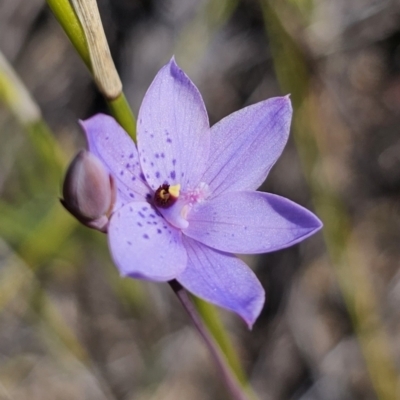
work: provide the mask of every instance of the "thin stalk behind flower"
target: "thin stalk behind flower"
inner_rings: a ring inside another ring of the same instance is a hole
[[[82,27],[88,48],[91,65],[91,69],[96,85],[106,100],[111,111],[117,120],[131,136],[134,141],[136,141],[135,123],[135,119],[132,112],[122,91],[122,83],[112,58],[101,20],[96,0],[71,0],[75,11]]]
[[[47,0],[47,4],[52,11],[61,26],[64,30],[74,47],[87,67],[91,72],[91,65],[89,51],[85,38],[85,35],[80,22],[73,8],[68,0]]]
[[[129,135],[136,141],[136,123],[135,118],[125,97],[122,91],[122,85],[110,53],[95,0],[84,1],[74,0],[74,7],[73,8],[69,0],[47,0],[47,3],[78,53],[93,76],[98,87],[104,96],[112,114]]]
[[[174,280],[168,282],[191,319],[195,327],[209,350],[211,355],[217,366],[227,387],[235,400],[248,400],[248,398],[243,391],[241,385],[212,336],[205,326],[193,303],[190,300],[188,294],[178,281]]]
[[[193,302],[198,312],[201,316],[205,324],[224,354],[237,379],[246,390],[248,397],[254,400],[258,397],[252,390],[245,372],[242,366],[237,352],[233,343],[224,327],[217,308],[211,304],[195,296],[191,296]]]

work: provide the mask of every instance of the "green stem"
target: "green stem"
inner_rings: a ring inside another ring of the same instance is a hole
[[[85,37],[84,32],[75,12],[69,1],[70,0],[46,0],[56,18],[66,33],[71,42],[90,71],[91,69],[91,65],[89,52],[86,41]]]
[[[172,289],[178,298],[191,319],[195,327],[202,338],[220,372],[226,386],[235,400],[248,400],[248,399],[243,386],[238,380],[229,363],[220,348],[216,342],[215,337],[212,336],[205,325],[203,320],[194,306],[184,288],[175,279],[169,282]]]
[[[92,74],[92,68],[88,46],[82,26],[69,0],[46,0],[49,6],[75,48],[89,70]],[[110,110],[113,115],[118,122],[132,138],[136,143],[136,121],[124,94],[123,93],[114,100],[106,100]]]
[[[120,96],[113,100],[107,102],[110,109],[115,118],[118,122],[126,131],[131,137],[136,144],[136,120],[132,111],[128,103],[124,94],[122,93]]]
[[[215,307],[208,303],[198,298],[193,296],[193,300],[198,311],[216,341],[225,355],[229,364],[239,381],[243,386],[247,386],[248,384],[246,376],[242,368],[238,357],[234,347],[230,338],[223,326],[221,320]]]

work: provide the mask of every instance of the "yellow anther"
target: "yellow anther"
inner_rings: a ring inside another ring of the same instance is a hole
[[[172,186],[169,187],[169,190],[168,190],[171,195],[172,196],[176,198],[180,197],[179,196],[180,190],[181,185],[179,184]]]

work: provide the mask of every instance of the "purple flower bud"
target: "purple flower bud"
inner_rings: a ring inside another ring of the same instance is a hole
[[[108,218],[114,204],[116,193],[116,189],[114,181],[112,177],[105,169],[101,162],[92,154],[85,150],[81,150],[75,157],[68,168],[63,185],[63,198],[61,202],[66,209],[81,222],[87,226],[104,232],[107,230]]]

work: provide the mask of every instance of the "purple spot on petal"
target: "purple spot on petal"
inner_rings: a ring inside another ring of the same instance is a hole
[[[148,174],[146,174],[146,178],[150,178],[150,175]]]
[[[134,181],[136,180],[136,177],[134,175],[131,180]]]
[[[128,246],[129,245],[132,245],[132,242],[131,241],[127,241]]]
[[[160,172],[157,171],[155,175],[157,177],[155,178],[160,178]]]
[[[135,156],[134,155],[132,152],[129,156],[130,160],[131,159]]]
[[[126,168],[130,168],[130,164],[128,162],[126,165]]]
[[[145,218],[145,216],[142,212],[138,212],[138,214],[141,218]]]
[[[145,177],[143,173],[139,173],[141,174],[139,175],[142,180],[145,180]]]
[[[124,175],[124,171],[122,169],[120,172],[121,177],[122,176]]]
[[[160,234],[162,233],[161,229],[157,229],[157,233]]]
[[[143,158],[143,162],[146,163],[146,158]]]
[[[142,211],[147,211],[148,209],[148,207],[142,207]]]
[[[144,234],[143,237],[145,239],[149,239],[149,236],[146,234]]]
[[[129,193],[129,195],[132,199],[133,198],[135,197],[133,193]]]
[[[143,226],[142,223],[138,222],[137,225],[141,227]]]
[[[155,215],[153,214],[149,214],[149,217],[154,218],[155,218]]]
[[[105,140],[108,140],[110,138],[107,136],[106,135]]]
[[[145,196],[148,201],[151,200],[152,197],[150,193],[147,193],[149,194],[145,194],[147,195]]]
[[[167,138],[166,142],[168,143],[172,143],[172,140],[169,138]]]
[[[173,179],[177,178],[176,177],[176,172],[175,171],[171,171],[170,173],[170,177]]]
[[[173,166],[177,165],[176,164],[176,159],[173,159],[172,162]]]
[[[165,154],[163,153],[161,153],[161,158],[165,158]]]
[[[158,153],[155,153],[155,157],[158,159],[160,157]]]

